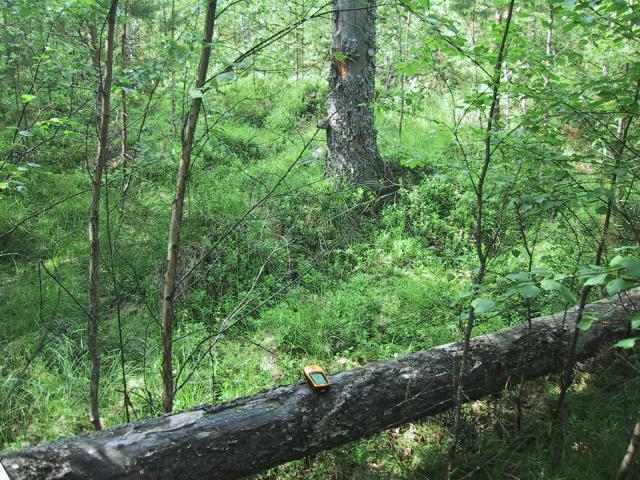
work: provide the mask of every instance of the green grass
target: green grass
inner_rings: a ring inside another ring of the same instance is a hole
[[[364,192],[339,189],[323,178],[322,160],[310,153],[324,144],[324,131],[303,151],[324,111],[324,81],[279,85],[245,79],[223,90],[211,113],[224,116],[194,160],[182,230],[184,262],[187,268],[210,249],[200,271],[205,273],[178,302],[174,369],[192,377],[176,396],[176,410],[202,403],[226,401],[299,380],[301,365],[319,362],[333,373],[460,339],[459,308],[452,302],[469,289],[476,262],[471,235],[474,199],[461,167],[453,165],[452,135],[440,125],[448,108],[436,98],[405,117],[402,143],[398,143],[398,113],[383,109],[377,114],[381,151],[389,164],[415,167],[402,173],[399,193],[384,207],[370,202]],[[88,360],[86,354],[86,316],[73,298],[86,305],[88,193],[53,208],[23,225],[4,241],[0,251],[0,399],[0,446],[16,448],[88,431]],[[516,427],[513,393],[468,406],[461,474],[476,478],[609,478],[624,450],[640,394],[635,372],[637,358],[630,357],[633,368],[612,360],[593,375],[584,375],[567,400],[567,418],[550,434],[548,410],[556,394],[553,378],[532,383],[526,398],[531,403],[519,432]],[[137,160],[140,164],[123,216],[112,210],[115,276],[120,296],[127,378],[135,420],[160,413],[159,289],[162,279],[166,236],[179,143],[169,135],[169,122],[155,121]],[[412,425],[407,425],[264,473],[260,478],[300,479],[349,478],[444,479],[451,417],[443,415]],[[101,341],[103,359],[101,405],[106,426],[124,422],[116,301],[111,282],[109,253],[103,222],[103,270]],[[0,196],[0,232],[67,194],[89,188],[88,176],[78,168],[34,171],[28,178],[26,193]],[[578,248],[555,230],[551,219],[539,238],[536,265],[556,270],[577,257]],[[519,232],[512,226],[499,241],[503,255],[490,268],[491,281],[526,268],[523,253],[511,251]],[[216,240],[242,214],[265,195],[300,155],[302,159],[275,191],[235,233],[213,248]],[[210,353],[208,339],[245,296],[251,301]],[[518,308],[482,320],[475,334],[496,330],[522,318]],[[563,307],[559,299],[549,295],[534,306],[545,313]],[[109,190],[114,207],[122,180],[113,173]],[[38,268],[40,258],[57,281]],[[253,290],[252,285],[259,270],[262,276]]]

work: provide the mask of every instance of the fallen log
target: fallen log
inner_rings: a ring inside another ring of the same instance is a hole
[[[248,475],[279,464],[325,450],[397,425],[442,412],[452,406],[453,390],[452,366],[462,353],[460,344],[449,344],[384,362],[377,362],[331,377],[332,387],[325,393],[315,393],[303,382],[278,388],[258,395],[222,404],[202,406],[190,410],[117,427],[94,434],[58,441],[27,450],[0,454],[0,461],[12,479],[230,479]],[[469,367],[463,378],[465,401],[473,400],[501,390],[512,381],[519,382],[521,378],[534,379],[559,369],[560,344],[566,344],[575,328],[575,308],[564,313],[537,318],[532,323],[530,336],[527,325],[519,325],[476,337],[471,341]],[[599,301],[587,306],[587,312],[599,318],[587,331],[581,332],[576,350],[578,360],[592,355],[606,342],[629,335],[629,316],[640,310],[640,289],[634,289],[618,297]],[[524,362],[524,351],[530,349]]]

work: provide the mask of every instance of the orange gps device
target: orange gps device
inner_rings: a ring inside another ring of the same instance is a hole
[[[303,371],[308,382],[314,390],[321,391],[327,390],[331,386],[327,375],[323,368],[318,365],[311,365],[304,367]]]

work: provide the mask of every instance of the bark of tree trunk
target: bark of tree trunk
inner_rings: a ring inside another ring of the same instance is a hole
[[[353,184],[364,185],[377,189],[383,174],[383,164],[377,148],[376,134],[372,104],[375,96],[375,6],[371,0],[333,0],[333,23],[332,56],[330,72],[330,88],[328,98],[328,118],[325,125],[327,130],[327,171]]]
[[[200,479],[205,478],[228,479],[236,478],[346,443],[393,426],[443,412],[453,405],[453,366],[462,354],[462,343],[445,345],[385,362],[372,363],[351,371],[331,376],[332,387],[325,393],[317,394],[302,382],[224,404],[203,406],[184,412],[125,425],[91,435],[43,445],[30,450],[0,454],[0,461],[12,479]],[[460,377],[467,402],[501,390],[512,382],[517,385],[522,379],[533,379],[556,371],[562,363],[556,356],[558,342],[571,337],[577,316],[575,307],[567,312],[534,319],[530,325],[519,325],[474,338],[470,343],[468,351],[470,368]],[[579,337],[576,353],[578,357],[585,358],[595,353],[605,342],[625,337],[629,331],[629,317],[640,310],[640,288],[619,296],[590,304],[586,310],[600,319]],[[522,361],[527,348],[527,362]]]
[[[99,297],[98,293],[99,279],[100,246],[99,239],[99,222],[101,187],[102,176],[108,157],[109,137],[110,106],[113,64],[115,28],[118,0],[112,0],[107,20],[106,59],[105,73],[99,89],[101,100],[99,141],[92,187],[92,195],[89,230],[90,257],[88,282],[90,303],[89,308],[88,347],[91,367],[90,380],[90,409],[91,421],[96,431],[101,429],[99,407],[100,356],[98,342],[99,310]]]
[[[127,93],[123,88],[121,94],[122,109],[121,148],[121,166],[124,172],[123,178],[126,178],[129,157],[128,138],[128,110]],[[121,41],[121,62],[123,70],[130,61],[127,49],[128,18],[128,1],[125,0],[124,7],[124,11],[125,21],[122,28]],[[126,182],[124,180],[123,185],[123,192]]]
[[[484,190],[492,159],[492,152],[493,130],[497,124],[499,113],[499,99],[501,74],[505,58],[507,41],[509,33],[515,0],[511,0],[507,10],[507,18],[501,41],[497,50],[498,54],[496,63],[494,67],[492,82],[492,98],[487,123],[485,139],[485,152],[483,164],[475,187],[476,201],[476,219],[474,228],[475,246],[478,263],[478,271],[474,281],[474,290],[483,284],[492,251],[490,244],[486,240],[484,221],[484,204],[486,200],[484,196]],[[469,345],[473,330],[475,326],[476,314],[475,308],[471,305],[465,327],[462,352],[457,376],[454,380],[455,389],[453,438],[449,448],[447,478],[452,477],[458,447],[462,417],[461,409],[464,392],[464,384],[462,380],[469,366]],[[458,368],[457,363],[454,368]]]
[[[628,475],[639,447],[640,447],[640,411],[639,416],[634,428],[627,450],[623,459],[617,475],[617,480],[624,480]]]
[[[546,47],[545,51],[546,55],[546,60],[547,72],[545,72],[543,76],[544,86],[547,87],[549,86],[549,73],[551,70],[553,62],[552,58],[553,50],[553,32],[554,24],[553,26],[554,17],[553,6],[550,1],[548,4],[548,17],[547,19],[548,23],[546,37]],[[545,111],[543,119],[543,123],[546,128],[549,122],[549,114]]]
[[[163,357],[162,379],[163,383],[163,409],[167,413],[172,411],[174,392],[172,365],[172,336],[174,313],[174,304],[178,258],[180,243],[180,229],[183,213],[185,196],[189,172],[192,147],[202,102],[202,94],[201,89],[205,82],[210,58],[211,48],[216,12],[217,0],[208,0],[203,42],[195,86],[196,92],[193,97],[184,133],[181,158],[177,175],[176,192],[172,205],[163,294],[163,308],[162,331]]]
[[[90,52],[90,58],[92,66],[99,79],[102,74],[102,68],[100,62],[100,55],[101,49],[99,45],[99,35],[95,24],[91,24],[87,27]],[[99,87],[95,100],[95,118],[98,131],[100,127],[102,96],[102,89]]]

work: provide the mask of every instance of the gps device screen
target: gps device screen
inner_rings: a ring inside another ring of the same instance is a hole
[[[311,372],[310,375],[314,383],[319,384],[327,384],[328,382],[327,378],[321,373],[319,372]]]

